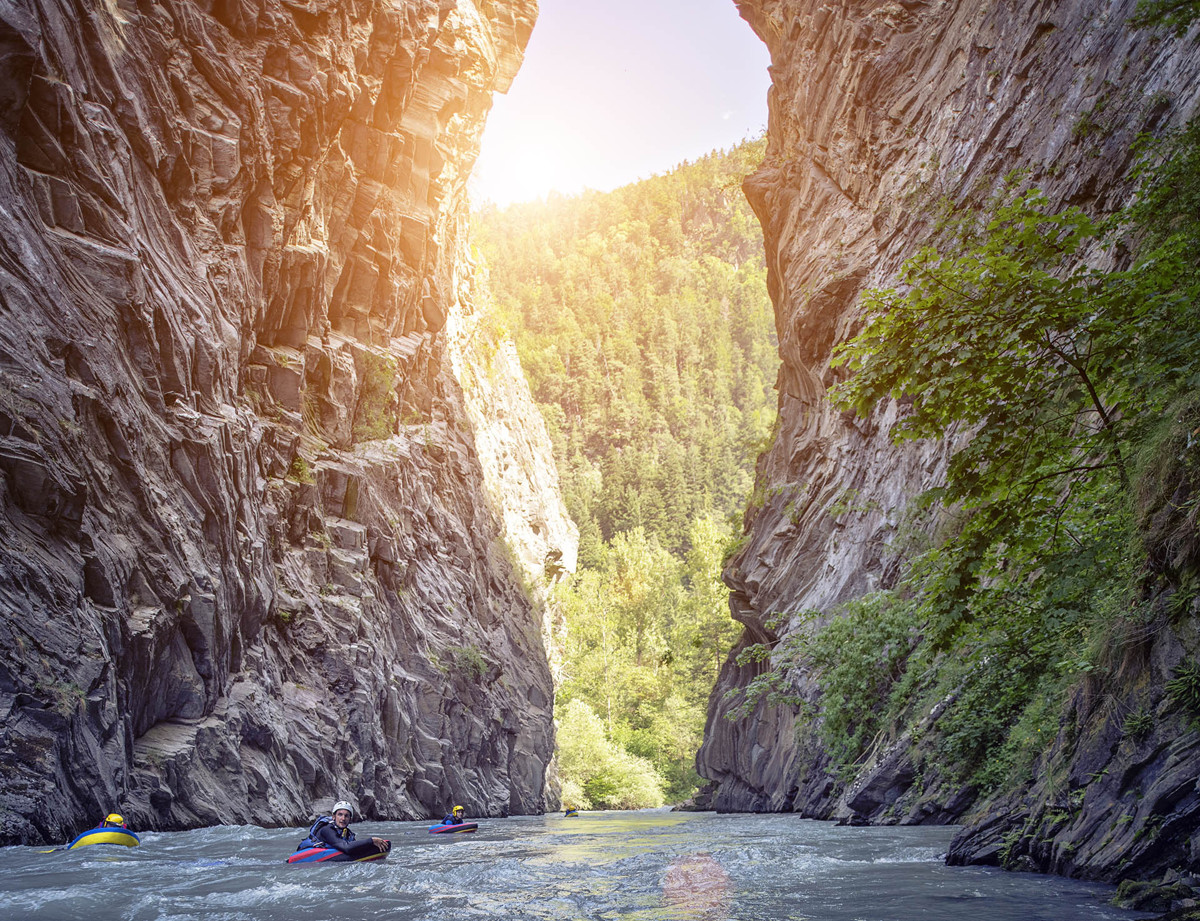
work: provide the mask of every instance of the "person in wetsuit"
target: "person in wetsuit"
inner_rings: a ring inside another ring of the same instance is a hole
[[[441,823],[443,825],[458,825],[465,823],[465,811],[463,806],[459,805],[455,805],[451,813],[444,817]]]
[[[348,826],[353,817],[353,808],[349,802],[341,801],[334,805],[332,816],[322,816],[315,822],[306,838],[302,841],[297,850],[301,850],[310,847],[322,847],[335,849],[352,857],[357,858],[372,852],[387,852],[390,848],[390,841],[376,837],[359,842]]]

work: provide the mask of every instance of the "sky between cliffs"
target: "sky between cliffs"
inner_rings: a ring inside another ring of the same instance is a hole
[[[555,190],[570,195],[586,188],[607,191],[760,134],[765,129],[769,57],[765,47],[738,13],[733,0],[544,0],[522,67],[508,95],[496,95],[471,185],[472,199],[478,206],[489,200],[500,205],[542,197]]]

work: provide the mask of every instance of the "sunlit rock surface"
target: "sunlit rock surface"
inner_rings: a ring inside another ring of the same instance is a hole
[[[713,782],[700,804],[727,810],[788,810],[847,821],[975,821],[955,845],[955,860],[995,860],[1004,836],[1029,824],[1036,834],[1019,842],[1037,868],[1082,875],[1148,874],[1179,863],[1197,864],[1200,800],[1194,782],[1200,762],[1197,736],[1178,719],[1166,720],[1137,751],[1120,744],[1120,724],[1139,685],[1159,687],[1196,641],[1193,619],[1189,637],[1166,629],[1157,635],[1123,701],[1081,693],[1054,757],[1088,793],[1070,823],[1051,822],[1054,795],[1047,780],[1019,802],[995,804],[989,816],[970,815],[974,791],[915,784],[911,740],[896,739],[848,786],[828,774],[828,757],[794,728],[795,710],[761,707],[749,718],[730,722],[726,692],[745,687],[764,667],[734,662],[740,648],[778,637],[765,623],[774,612],[827,611],[838,603],[893,583],[901,563],[888,551],[907,498],[940,481],[953,444],[890,444],[898,406],[886,405],[865,421],[827,405],[831,348],[851,332],[861,291],[891,280],[902,261],[932,236],[932,217],[920,207],[939,186],[950,192],[1022,167],[1055,201],[1107,212],[1129,197],[1130,142],[1141,132],[1181,123],[1197,111],[1200,53],[1194,39],[1130,29],[1134,1],[1072,0],[1049,4],[858,0],[738,0],[739,9],[771,50],[772,75],[768,156],[744,186],[763,224],[782,358],[779,437],[758,468],[765,503],[750,514],[748,542],[726,570],[734,614],[747,628],[713,695],[699,770]],[[795,675],[800,693],[815,692],[807,676]]]
[[[451,367],[464,392],[465,411],[471,423],[477,453],[492,503],[501,513],[503,535],[519,571],[527,575],[526,588],[542,612],[543,634],[552,671],[558,679],[566,626],[553,599],[552,587],[576,568],[579,543],[578,528],[566,511],[546,425],[528,387],[513,340],[496,321],[486,270],[469,249],[463,251],[456,265],[463,270],[456,285],[457,302],[447,321]]]
[[[539,619],[518,577],[475,447],[462,390],[449,367],[445,327],[457,308],[466,183],[493,90],[509,87],[536,17],[536,0],[164,0],[155,3],[23,0],[0,7],[0,793],[0,841],[59,841],[116,807],[139,829],[222,823],[299,824],[338,797],[354,800],[365,817],[413,818],[464,802],[474,815],[540,811],[547,805],[546,770],[553,751],[552,688]],[[542,561],[575,553],[553,483],[544,487]]]

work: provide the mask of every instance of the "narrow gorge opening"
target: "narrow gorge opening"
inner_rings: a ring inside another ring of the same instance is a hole
[[[534,559],[531,589],[545,609],[548,651],[556,680],[558,765],[564,808],[636,808],[683,802],[694,796],[702,782],[695,770],[710,694],[739,629],[730,616],[721,569],[743,535],[743,515],[753,487],[755,459],[770,441],[774,425],[778,360],[761,229],[740,187],[764,158],[768,60],[766,49],[727,0],[703,2],[583,3],[543,8],[512,89],[494,103],[473,182],[474,312],[463,324],[474,353],[463,378],[472,395],[484,392],[479,372],[512,342],[547,430],[565,503],[578,535],[562,535],[549,570]],[[514,555],[536,557],[548,532],[563,529],[545,517]],[[507,539],[522,545],[523,524],[514,521]],[[493,424],[478,412],[477,430]]]

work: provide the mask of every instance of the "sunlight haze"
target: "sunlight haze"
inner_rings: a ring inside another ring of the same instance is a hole
[[[588,188],[604,191],[665,171],[681,162],[760,134],[765,128],[769,57],[766,49],[729,0],[543,0],[524,63],[508,95],[496,95],[471,187],[473,202],[505,204],[542,197],[552,191],[573,194]]]

